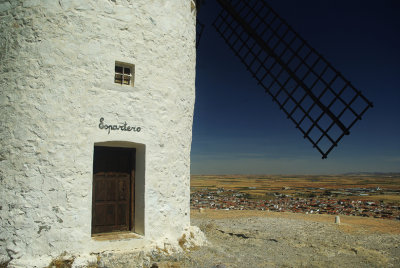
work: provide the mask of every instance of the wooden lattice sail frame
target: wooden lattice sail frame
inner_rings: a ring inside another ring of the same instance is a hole
[[[364,114],[373,104],[321,55],[312,47],[283,19],[263,0],[216,0],[223,8],[214,22],[213,26],[257,81],[280,107],[280,108],[302,133],[322,155],[324,160],[327,156],[344,136],[349,134],[352,127]]]

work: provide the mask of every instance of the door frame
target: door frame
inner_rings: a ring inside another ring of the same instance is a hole
[[[91,156],[93,156],[94,146],[112,147],[131,148],[136,149],[136,161],[134,189],[134,218],[132,224],[133,225],[132,232],[140,235],[145,236],[146,232],[145,224],[146,212],[145,214],[146,186],[146,151],[146,144],[131,141],[117,140],[95,140],[92,144],[90,148],[91,152]],[[91,175],[90,180],[93,180],[93,167],[91,167]],[[92,206],[90,206],[90,211],[92,211]],[[90,193],[94,192],[91,188]],[[92,159],[91,159],[93,164],[93,158]],[[89,219],[91,222],[91,217]]]

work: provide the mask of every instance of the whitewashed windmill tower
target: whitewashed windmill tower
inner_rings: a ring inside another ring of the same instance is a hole
[[[12,265],[30,266],[44,256],[54,257],[63,252],[90,252],[118,248],[140,248],[153,241],[176,241],[190,226],[189,204],[190,198],[190,152],[195,83],[195,34],[196,14],[194,0],[104,0],[92,1],[70,0],[0,0],[0,61],[0,119],[0,263],[11,261]],[[118,231],[138,234],[138,238],[126,238],[111,242],[95,240],[96,234]]]

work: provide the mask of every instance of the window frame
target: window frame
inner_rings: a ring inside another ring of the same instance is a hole
[[[115,61],[114,76],[114,84],[118,84],[122,86],[129,86],[134,87],[135,68],[135,64],[124,63],[126,62]],[[122,68],[122,72],[117,72],[117,67]],[[126,68],[130,70],[129,74],[125,72]],[[127,83],[124,82],[127,81]]]

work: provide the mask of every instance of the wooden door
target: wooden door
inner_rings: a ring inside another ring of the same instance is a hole
[[[92,233],[96,233],[118,231],[127,231],[133,229],[134,205],[134,179],[135,149],[96,146],[94,151],[93,180],[92,227]]]

